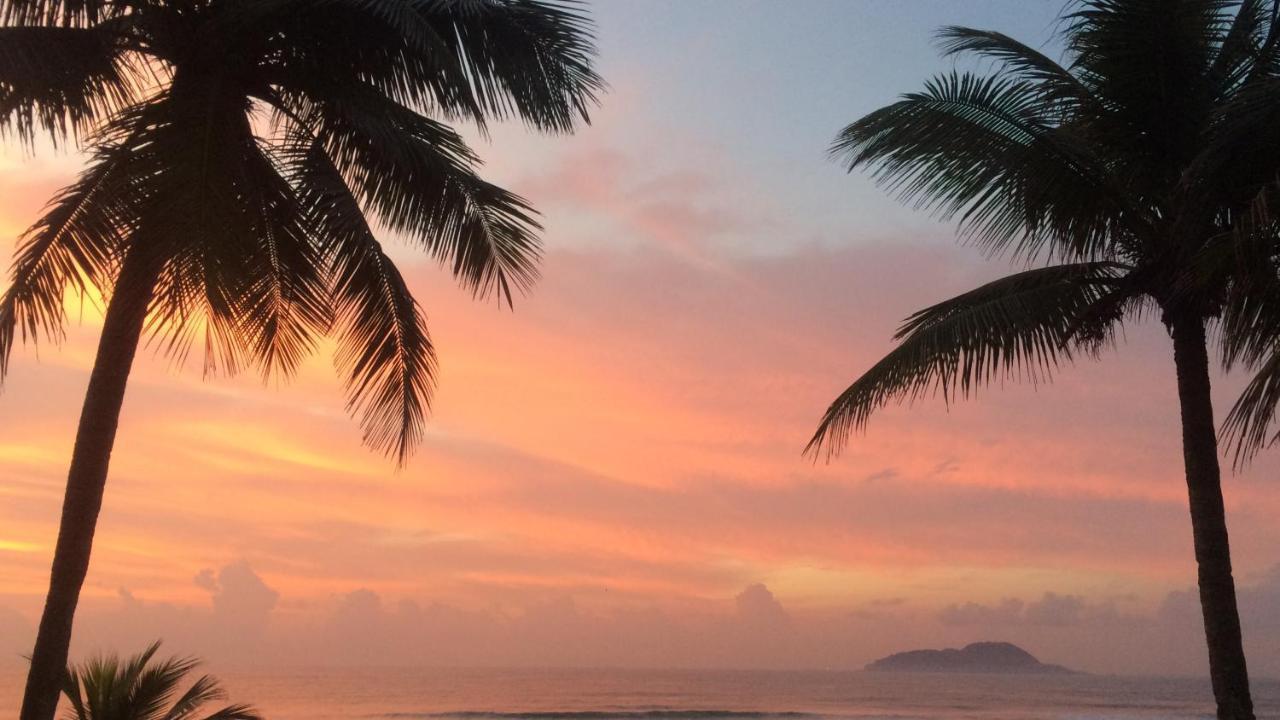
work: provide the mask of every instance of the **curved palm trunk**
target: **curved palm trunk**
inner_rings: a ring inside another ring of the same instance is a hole
[[[66,488],[59,531],[52,567],[50,585],[32,657],[20,716],[21,720],[53,720],[65,673],[74,613],[89,564],[90,554],[126,385],[158,273],[157,265],[135,250],[126,257],[107,312],[79,423]]]
[[[1203,320],[1189,317],[1174,320],[1172,331],[1182,425],[1183,446],[1200,595],[1212,684],[1220,720],[1254,720],[1254,716],[1231,565],[1210,388],[1209,366]]]

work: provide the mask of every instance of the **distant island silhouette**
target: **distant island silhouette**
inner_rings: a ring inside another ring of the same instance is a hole
[[[1075,672],[1059,665],[1043,663],[1022,648],[1008,642],[976,642],[960,648],[914,650],[896,653],[874,661],[864,667],[869,671],[909,672],[1003,673],[1016,674],[1071,674]]]

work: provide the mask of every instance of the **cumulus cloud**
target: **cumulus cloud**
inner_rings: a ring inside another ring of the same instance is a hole
[[[801,638],[788,611],[767,587],[758,583],[691,613],[681,614],[651,605],[607,609],[582,607],[570,593],[530,598],[524,604],[506,608],[468,609],[437,602],[422,604],[411,599],[388,600],[369,588],[359,588],[310,606],[261,622],[261,614],[279,598],[246,563],[235,563],[197,575],[197,581],[209,594],[209,604],[192,606],[148,601],[121,587],[113,601],[87,603],[81,614],[73,653],[78,656],[106,648],[129,652],[159,638],[175,653],[198,655],[224,665],[277,663],[353,666],[384,664],[455,666],[587,666],[790,667],[802,661],[801,645],[828,632]],[[6,629],[6,615],[0,610],[0,630]],[[249,624],[255,624],[254,634],[244,632]],[[247,617],[231,614],[235,607]]]
[[[212,569],[204,569],[195,577],[195,584],[211,594],[213,615],[216,621],[227,629],[245,638],[259,637],[266,627],[279,598],[279,593],[267,585],[244,560],[221,567],[215,581]]]
[[[997,604],[987,604],[972,602],[947,605],[938,614],[938,618],[944,625],[961,626],[982,626],[1005,627],[1023,624],[1046,626],[1065,627],[1077,625],[1088,616],[1101,617],[1113,614],[1113,607],[1110,603],[1090,604],[1081,596],[1047,591],[1039,598],[1030,602],[1015,598],[1007,598]]]
[[[771,591],[763,583],[757,583],[749,586],[736,596],[735,603],[738,617],[749,625],[766,628],[774,628],[787,625],[790,619],[786,611]]]
[[[1086,603],[1082,597],[1074,595],[1062,595],[1052,592],[1047,592],[1038,600],[1026,606],[1025,617],[1026,621],[1033,624],[1056,626],[1072,626],[1079,623],[1086,609]]]
[[[1047,592],[1031,602],[1012,597],[998,603],[957,603],[944,606],[935,616],[941,627],[954,631],[960,642],[982,639],[1006,638],[1044,649],[1058,662],[1099,672],[1171,674],[1204,674],[1207,670],[1198,590],[1193,587],[1169,591],[1153,608],[1132,607],[1136,598],[1113,598],[1094,600],[1078,595]],[[1252,671],[1262,677],[1280,675],[1280,564],[1264,572],[1237,578],[1237,593],[1247,657]]]
[[[280,657],[290,630],[277,632],[273,617],[280,595],[243,560],[213,569],[205,569],[195,575],[193,583],[207,594],[206,602],[193,604],[153,600],[128,587],[119,587],[110,601],[91,597],[82,599],[72,646],[73,654],[82,655],[105,649],[130,653],[160,639],[174,654],[189,654],[224,662],[258,662],[267,657]]]
[[[1022,621],[1025,605],[1021,600],[1009,598],[996,605],[990,605],[973,602],[948,605],[939,612],[938,618],[945,625],[963,626],[972,625],[991,625],[995,626],[1016,624]]]
[[[203,606],[151,602],[122,587],[112,601],[90,600],[80,615],[74,652],[78,655],[98,649],[134,650],[159,637],[175,652],[196,654],[222,664],[280,664],[484,666],[763,667],[859,667],[878,656],[915,647],[953,646],[980,640],[1005,640],[1019,644],[1043,660],[1089,671],[1109,673],[1200,674],[1206,670],[1197,596],[1192,589],[1169,592],[1161,603],[1148,609],[1133,598],[1096,598],[1046,591],[1029,602],[1016,597],[993,603],[964,602],[933,609],[895,597],[868,601],[843,609],[789,608],[763,583],[751,583],[738,591],[683,610],[648,603],[606,607],[565,592],[527,593],[523,602],[500,607],[466,608],[446,603],[387,597],[369,588],[358,588],[311,603],[285,602],[247,563],[237,562],[195,576],[209,598]],[[1280,568],[1243,578],[1239,591],[1250,668],[1261,677],[1280,673]],[[0,608],[0,652],[11,642],[15,653],[28,651],[33,632],[27,618]]]
[[[1237,577],[1237,600],[1247,656],[1251,670],[1258,670],[1280,676],[1280,563],[1255,577]],[[1177,636],[1188,636],[1199,641],[1201,637],[1202,619],[1198,592],[1194,587],[1169,592],[1161,603],[1157,618],[1161,626]],[[1202,662],[1193,666],[1198,670],[1203,669]]]

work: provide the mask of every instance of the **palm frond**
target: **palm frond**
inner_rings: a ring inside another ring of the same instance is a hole
[[[68,668],[69,674],[83,691],[83,715],[75,720],[98,720],[104,718],[131,717],[136,716],[131,705],[135,681],[160,647],[157,641],[142,652],[125,661],[114,655],[99,655],[92,657],[78,667]]]
[[[1,0],[0,5],[0,22],[8,25],[23,26],[46,26],[78,28],[88,26],[112,15],[115,3],[105,0]]]
[[[540,255],[539,226],[530,205],[523,199],[481,179],[475,172],[476,158],[457,132],[360,86],[331,87],[323,94],[329,100],[322,104],[281,100],[290,116],[303,118],[303,125],[293,132],[312,135],[325,149],[366,212],[376,217],[384,227],[411,237],[442,263],[449,265],[457,279],[479,297],[496,293],[510,305],[514,293],[526,290],[537,278],[536,264]]]
[[[579,120],[585,120],[604,84],[591,67],[594,51],[591,21],[574,0],[462,0],[448,17],[454,27],[446,39],[462,61],[481,106],[497,118],[516,116],[538,129],[562,132],[569,132]],[[422,11],[438,13],[442,6],[429,0],[414,0],[413,4]]]
[[[908,94],[900,101],[871,113],[841,131],[831,150],[851,170],[870,166],[874,178],[914,206],[932,210],[944,220],[959,216],[962,232],[992,253],[1005,251],[1031,259],[1040,255],[1071,260],[1098,259],[1117,245],[1132,244],[1146,225],[1137,202],[1118,187],[1107,168],[1068,127],[1050,125],[1056,112],[1044,102],[1043,95],[1034,84],[994,76],[986,79],[955,73],[934,78],[922,92]]]
[[[1277,405],[1280,401],[1280,185],[1274,184],[1261,190],[1233,229],[1230,243],[1217,243],[1205,250],[1213,255],[1198,264],[1219,266],[1229,264],[1228,270],[1234,271],[1232,284],[1223,307],[1220,332],[1224,364],[1228,370],[1241,365],[1255,374],[1238,398],[1221,425],[1223,443],[1232,449],[1236,468],[1245,466],[1258,452],[1277,440],[1275,426]]]
[[[864,427],[873,411],[893,401],[912,400],[936,392],[949,402],[969,395],[980,385],[1005,377],[1035,382],[1048,379],[1059,362],[1073,358],[1073,347],[1093,350],[1110,341],[1116,316],[1101,317],[1089,323],[1088,332],[1080,332],[1080,322],[1105,295],[1119,274],[1120,266],[1103,261],[1037,268],[1005,277],[911,315],[895,335],[900,344],[844,391],[829,407],[804,452],[815,457],[824,451],[828,458],[840,452],[851,432]]]
[[[323,253],[306,222],[306,211],[292,187],[269,157],[253,144],[246,144],[243,177],[245,196],[255,200],[255,206],[248,209],[248,231],[259,239],[240,272],[243,289],[237,292],[242,299],[237,308],[238,333],[247,337],[249,345],[266,371],[290,375],[315,347],[315,338],[329,328],[332,312],[328,306]]]
[[[11,284],[0,299],[0,382],[4,378],[15,341],[35,342],[41,337],[54,342],[61,339],[65,320],[64,293],[70,287],[85,293],[92,286],[106,288],[126,238],[135,229],[143,194],[127,167],[132,161],[130,146],[100,147],[94,160],[75,182],[59,192],[46,208],[44,214],[23,236],[19,242],[13,267]]]
[[[225,707],[211,714],[204,717],[203,720],[265,720],[255,709],[248,705],[240,704]]]
[[[1234,19],[1217,44],[1217,48],[1209,72],[1210,81],[1220,97],[1225,97],[1251,76],[1264,55],[1270,29],[1270,9],[1267,5],[1274,0],[1240,0]]]
[[[1154,195],[1177,178],[1209,121],[1211,99],[1216,93],[1210,71],[1219,46],[1232,20],[1233,0],[1085,0],[1066,19],[1067,48],[1075,57],[1070,67],[1107,109],[1091,118],[1092,139],[1119,162],[1125,162],[1130,186]]]
[[[64,716],[69,720],[89,720],[88,707],[82,692],[83,678],[78,668],[69,667],[63,679],[62,691],[70,706]]]
[[[37,132],[44,132],[57,143],[68,138],[83,137],[91,131],[95,123],[131,104],[140,92],[136,71],[113,23],[84,28],[36,26],[0,27],[0,138],[14,137],[31,147]]]
[[[1218,105],[1196,155],[1191,159],[1182,175],[1182,186],[1188,194],[1204,197],[1217,204],[1241,212],[1252,204],[1257,194],[1275,183],[1280,172],[1280,76],[1261,76],[1244,84]],[[1247,216],[1231,217],[1230,222],[1248,222]]]
[[[1270,355],[1257,367],[1253,377],[1237,399],[1222,424],[1220,432],[1224,442],[1234,453],[1234,463],[1237,468],[1245,466],[1262,450],[1280,441],[1280,435],[1276,426],[1276,410],[1280,402],[1280,343],[1272,346]]]
[[[433,389],[436,362],[435,355],[422,312],[392,260],[385,254],[369,226],[355,196],[320,144],[295,147],[294,181],[305,204],[314,209],[313,223],[323,241],[325,256],[329,262],[338,349],[336,361],[346,376],[348,410],[358,417],[367,446],[395,455],[402,465],[422,435]]]
[[[189,95],[170,95],[150,103],[153,118],[144,155],[152,161],[146,179],[153,195],[142,223],[164,260],[148,317],[148,330],[161,349],[181,363],[201,331],[204,335],[205,371],[234,373],[248,364],[259,364],[267,374],[291,374],[330,323],[323,261],[293,187],[283,178],[267,144],[253,132],[242,98],[230,101],[194,90]],[[210,104],[227,106],[212,114],[206,110]]]
[[[1200,273],[1215,273],[1230,276],[1231,282],[1221,309],[1221,333],[1224,364],[1229,371],[1237,365],[1256,366],[1264,361],[1280,338],[1280,180],[1260,189],[1251,202],[1248,212],[1241,213],[1226,237],[1208,244],[1196,259],[1194,266]]]
[[[148,660],[131,673],[130,689],[127,701],[134,717],[150,720],[154,720],[161,715],[174,699],[185,676],[200,663],[193,658],[170,658],[154,663]]]
[[[1052,106],[1063,105],[1062,111],[1084,107],[1096,108],[1097,100],[1083,83],[1059,63],[1041,52],[1002,33],[957,26],[948,26],[939,31],[938,36],[944,56],[974,54],[1000,63],[1002,72],[1035,86],[1043,102]]]
[[[199,711],[201,707],[213,701],[225,699],[226,693],[219,685],[216,679],[208,675],[202,675],[175,701],[163,716],[162,720],[190,720],[193,715]]]
[[[587,117],[604,85],[590,64],[595,54],[590,21],[577,3],[540,0],[461,0],[445,3],[428,0],[327,0],[320,2],[286,0],[243,7],[261,23],[281,31],[273,36],[288,47],[277,59],[277,67],[286,74],[327,77],[342,83],[366,82],[394,101],[446,119],[467,119],[483,127],[488,120],[516,117],[541,130],[567,132]]]
[[[206,675],[200,677],[186,690],[179,695],[178,691],[186,677],[200,664],[193,658],[154,659],[161,643],[155,642],[142,652],[123,661],[116,655],[100,655],[67,669],[64,692],[71,706],[66,716],[69,720],[193,720],[209,702],[225,699],[225,693],[214,678]],[[205,720],[262,720],[254,709],[246,705],[230,705],[205,716]]]

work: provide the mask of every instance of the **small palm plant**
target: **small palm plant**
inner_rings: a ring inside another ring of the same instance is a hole
[[[80,665],[68,667],[63,691],[69,704],[65,720],[261,720],[261,716],[251,706],[240,704],[227,705],[208,714],[205,705],[226,699],[226,693],[213,676],[201,675],[185,689],[181,690],[185,680],[199,664],[198,660],[187,658],[154,659],[161,643],[157,642],[124,662],[116,655],[93,657]]]

